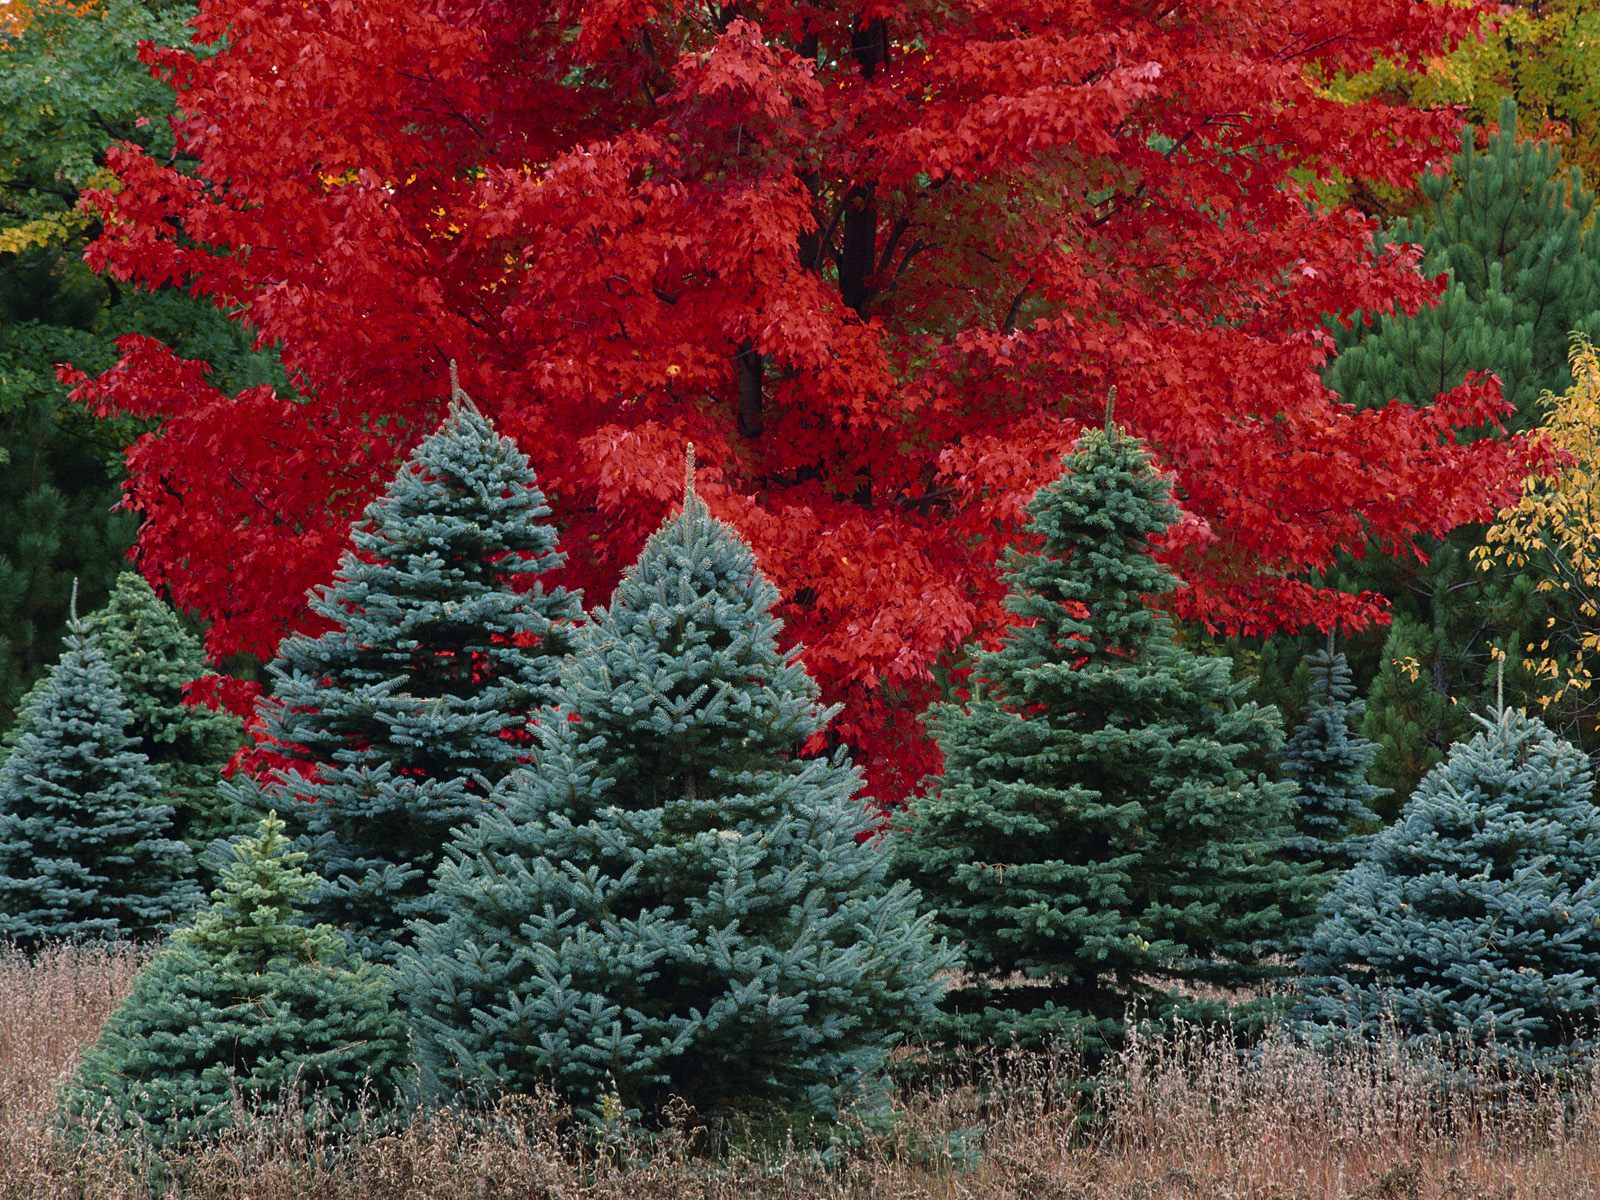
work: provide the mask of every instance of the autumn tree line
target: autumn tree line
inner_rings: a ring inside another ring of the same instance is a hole
[[[926,794],[885,823],[846,747],[827,745],[833,717],[774,613],[779,597],[747,543],[698,496],[690,447],[680,501],[602,607],[547,581],[564,556],[529,459],[458,391],[446,418],[363,517],[332,581],[311,600],[324,630],[284,638],[250,740],[254,771],[217,769],[242,732],[228,716],[180,701],[200,649],[142,579],[124,575],[107,610],[73,623],[60,660],[28,696],[0,774],[0,933],[26,952],[60,941],[151,941],[159,948],[60,1094],[58,1127],[69,1141],[180,1151],[218,1136],[250,1112],[354,1136],[381,1135],[433,1105],[472,1110],[549,1088],[590,1125],[659,1124],[668,1113],[822,1136],[844,1112],[884,1110],[888,1053],[907,1044],[932,1058],[1068,1046],[1099,1063],[1139,1031],[1198,1025],[1248,1042],[1277,1024],[1318,1046],[1400,1039],[1437,1060],[1562,1080],[1586,1071],[1600,1007],[1600,816],[1589,759],[1536,718],[1500,706],[1425,779],[1393,825],[1382,826],[1344,656],[1314,655],[1308,719],[1286,741],[1277,711],[1248,700],[1228,658],[1187,649],[1158,602],[1177,582],[1152,543],[1179,515],[1147,448],[1112,421],[1085,433],[1027,510],[1034,547],[1005,561],[1011,628],[928,719],[947,765]]]
[[[63,1129],[180,1143],[214,1134],[238,1088],[270,1105],[301,1089],[338,1118],[555,1086],[587,1120],[652,1119],[675,1096],[708,1115],[767,1112],[823,1124],[876,1089],[888,1049],[1067,1044],[1103,1056],[1138,1022],[1222,1024],[1244,1039],[1282,1023],[1313,1042],[1398,1032],[1560,1076],[1588,1053],[1595,999],[1592,653],[1600,644],[1590,480],[1600,327],[1591,16],[1583,7],[1213,2],[1159,13],[1137,4],[759,4],[664,10],[630,0],[527,6],[346,5],[29,2],[0,24],[0,605],[0,712],[12,718],[0,780],[0,932],[15,940],[156,938],[163,947],[61,1101]],[[273,996],[270,1020],[242,1020],[243,997]]]

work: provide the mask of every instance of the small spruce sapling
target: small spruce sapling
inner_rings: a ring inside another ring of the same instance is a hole
[[[1448,1054],[1459,1048],[1493,1052],[1522,1067],[1546,1071],[1580,1061],[1594,1050],[1600,1022],[1600,811],[1593,802],[1594,780],[1588,757],[1522,711],[1505,709],[1428,773],[1395,824],[1375,836],[1364,856],[1324,900],[1322,918],[1302,959],[1302,998],[1290,1016],[1291,1026],[1313,1043],[1385,1039],[1392,1031],[1408,1044]]]
[[[1291,733],[1281,757],[1284,772],[1299,788],[1294,835],[1286,840],[1285,849],[1292,858],[1314,869],[1340,873],[1352,866],[1364,842],[1362,832],[1380,823],[1370,805],[1386,793],[1367,779],[1378,747],[1357,732],[1365,710],[1364,702],[1357,700],[1346,656],[1333,650],[1331,645],[1307,657],[1311,683],[1305,720]]]
[[[268,814],[254,835],[238,839],[211,903],[140,972],[128,997],[114,1012],[63,1092],[59,1115],[71,1139],[103,1139],[165,1150],[216,1138],[244,1111],[266,1119],[299,1119],[307,1127],[344,1134],[387,1127],[410,1100],[413,1086],[408,1034],[389,969],[355,957],[337,931],[325,925],[306,927],[301,908],[317,881],[301,867],[305,854],[292,851],[276,814]]]

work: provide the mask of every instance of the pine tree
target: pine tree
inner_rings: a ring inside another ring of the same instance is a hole
[[[128,731],[150,762],[174,811],[174,834],[200,854],[216,840],[238,832],[238,817],[218,789],[221,771],[243,739],[242,725],[230,714],[184,703],[183,685],[211,673],[198,640],[137,572],[127,571],[119,577],[105,606],[86,617],[85,625],[94,633],[127,701],[131,719]]]
[[[1422,176],[1423,211],[1395,228],[1386,242],[1421,244],[1424,274],[1447,276],[1440,303],[1412,314],[1390,313],[1348,331],[1328,373],[1329,384],[1349,401],[1366,407],[1395,398],[1419,405],[1458,385],[1470,370],[1495,371],[1516,411],[1513,424],[1524,429],[1537,421],[1536,399],[1545,391],[1562,390],[1568,382],[1566,349],[1572,332],[1600,333],[1600,241],[1589,230],[1597,199],[1577,168],[1565,166],[1560,149],[1544,141],[1519,137],[1516,104],[1508,98],[1502,105],[1499,127],[1480,149],[1476,130],[1468,129],[1448,171]]]
[[[444,915],[421,930],[400,966],[411,1001],[425,1087],[437,1095],[479,1095],[551,1084],[591,1120],[624,1111],[651,1118],[675,1095],[706,1119],[759,1110],[779,1120],[829,1119],[878,1070],[901,1031],[932,1013],[948,954],[932,943],[914,891],[884,882],[888,859],[875,841],[858,774],[842,750],[821,758],[804,753],[832,718],[795,653],[779,650],[778,596],[735,531],[713,518],[691,488],[584,633],[563,680],[564,719],[540,726],[537,766],[511,780],[498,805],[461,833],[436,877]]]
[[[1591,229],[1597,196],[1553,145],[1517,136],[1517,108],[1507,99],[1499,126],[1482,148],[1470,128],[1448,171],[1421,179],[1424,207],[1417,217],[1395,228],[1385,241],[1422,245],[1424,273],[1446,277],[1440,303],[1411,314],[1396,312],[1358,320],[1339,334],[1340,349],[1325,375],[1329,385],[1351,404],[1370,409],[1392,401],[1423,405],[1462,383],[1469,372],[1493,372],[1514,409],[1506,424],[1517,431],[1538,423],[1538,396],[1568,387],[1567,353],[1572,332],[1600,333],[1600,238]],[[1549,618],[1564,626],[1572,612],[1559,593],[1540,591],[1532,573],[1483,572],[1469,559],[1483,541],[1483,526],[1471,525],[1443,539],[1419,538],[1420,555],[1374,555],[1342,565],[1334,579],[1346,591],[1374,591],[1390,598],[1400,619],[1425,627],[1409,633],[1430,698],[1392,678],[1389,687],[1369,694],[1369,719],[1383,731],[1375,780],[1405,798],[1454,737],[1467,733],[1467,714],[1489,708],[1496,688],[1492,647],[1513,651],[1506,693],[1518,702],[1534,703],[1545,682],[1517,667],[1523,649],[1546,639]],[[1356,662],[1356,672],[1364,681],[1379,676],[1390,656]],[[1455,703],[1461,714],[1439,714],[1439,706]]]
[[[287,804],[315,872],[324,880],[310,902],[314,916],[344,929],[364,955],[390,958],[409,919],[432,911],[428,880],[453,827],[472,819],[488,792],[527,755],[531,714],[552,700],[558,661],[569,650],[570,624],[582,616],[578,599],[564,590],[544,591],[536,577],[562,564],[547,506],[526,457],[458,392],[443,426],[418,446],[386,493],[369,507],[331,586],[313,598],[311,608],[332,627],[320,635],[287,637],[270,669],[275,699],[264,711],[266,734],[297,768],[268,785],[265,800],[236,793],[244,807]]]
[[[213,1137],[234,1123],[238,1100],[262,1117],[292,1116],[335,1133],[381,1127],[409,1097],[412,1083],[407,1031],[389,969],[357,959],[333,928],[303,924],[300,907],[317,882],[300,867],[305,856],[292,850],[274,813],[251,836],[240,838],[210,904],[141,971],[130,994],[109,1020],[62,1095],[61,1115],[73,1137],[91,1132],[164,1150]]]
[[[1600,811],[1593,803],[1594,780],[1587,757],[1536,719],[1512,709],[1451,750],[1447,759],[1428,774],[1396,823],[1375,837],[1365,858],[1329,894],[1303,960],[1303,998],[1291,1015],[1293,1025],[1313,1042],[1383,1038],[1391,1027],[1409,1044],[1450,1053],[1462,1043],[1494,1050],[1529,1068],[1548,1069],[1593,1051],[1600,1012]]]
[[[1346,656],[1332,650],[1331,646],[1308,657],[1312,683],[1305,720],[1291,733],[1281,759],[1285,774],[1295,782],[1299,791],[1295,835],[1285,841],[1285,849],[1291,857],[1315,869],[1347,870],[1353,863],[1363,841],[1357,835],[1363,826],[1377,825],[1378,818],[1369,806],[1384,793],[1367,779],[1377,746],[1356,732],[1366,706],[1356,699]]]
[[[201,899],[192,877],[194,863],[187,846],[171,837],[172,810],[163,800],[162,784],[127,732],[130,716],[115,679],[95,639],[79,625],[69,634],[62,657],[42,683],[31,691],[24,713],[25,730],[0,769],[0,937],[31,947],[47,939],[147,939],[189,911]]]
[[[1306,874],[1278,856],[1292,814],[1292,787],[1262,774],[1283,740],[1276,711],[1242,702],[1227,659],[1199,656],[1177,644],[1169,621],[1148,603],[1175,586],[1149,542],[1177,520],[1168,482],[1157,474],[1142,444],[1111,427],[1086,433],[1065,461],[1066,473],[1038,493],[1027,510],[1039,548],[1007,560],[1008,608],[1016,619],[999,649],[974,652],[970,698],[933,707],[928,718],[947,765],[931,793],[911,807],[908,832],[895,845],[899,869],[935,906],[944,931],[964,944],[972,981],[950,995],[940,1038],[966,1043],[1079,1041],[1092,1058],[1119,1043],[1129,1007],[1204,1021],[1223,1010],[1175,990],[1193,982],[1244,988],[1268,974],[1263,952],[1292,936],[1291,913],[1305,906]]]

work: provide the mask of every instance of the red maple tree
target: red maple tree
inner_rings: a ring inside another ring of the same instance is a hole
[[[1512,450],[1497,438],[1457,445],[1455,431],[1496,419],[1498,388],[1477,382],[1429,406],[1352,411],[1319,382],[1331,342],[1323,316],[1427,304],[1434,291],[1404,251],[1373,255],[1370,223],[1321,181],[1402,186],[1454,141],[1451,115],[1332,101],[1318,85],[1381,54],[1420,61],[1469,29],[1472,10],[1405,0],[852,0],[450,2],[436,0],[201,0],[194,50],[146,48],[147,61],[177,90],[182,164],[120,146],[109,157],[118,183],[87,198],[105,224],[90,261],[124,281],[188,285],[278,345],[302,395],[222,394],[160,344],[129,337],[113,370],[75,383],[86,404],[160,420],[128,453],[128,503],[145,516],[137,551],[145,573],[211,620],[210,649],[268,652],[332,568],[352,518],[441,414],[448,360],[459,360],[465,386],[531,456],[564,524],[573,582],[597,602],[677,496],[684,443],[697,443],[707,501],[746,535],[788,600],[785,615],[828,697],[847,704],[838,729],[867,756],[879,796],[894,797],[935,761],[913,719],[956,647],[1001,625],[996,557],[1015,535],[1021,506],[1117,388],[1116,414],[1172,471],[1187,515],[1165,550],[1186,581],[1180,611],[1219,629],[1254,631],[1381,620],[1382,598],[1331,593],[1307,579],[1341,550],[1388,546],[1480,516],[1507,479]]]

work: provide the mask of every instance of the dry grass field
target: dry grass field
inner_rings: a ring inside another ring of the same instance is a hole
[[[1571,1200],[1600,1196],[1600,1084],[1565,1100],[1535,1091],[1487,1103],[1438,1096],[1420,1069],[1393,1054],[1375,1053],[1331,1061],[1288,1047],[1271,1047],[1253,1064],[1198,1040],[1137,1047],[1122,1060],[1093,1114],[1081,1113],[1059,1070],[1040,1061],[1009,1063],[987,1096],[965,1087],[911,1094],[894,1133],[860,1137],[858,1146],[827,1166],[801,1153],[710,1159],[686,1138],[656,1144],[648,1160],[621,1147],[580,1146],[560,1132],[549,1106],[528,1100],[491,1128],[435,1118],[401,1134],[346,1148],[257,1130],[173,1165],[186,1194],[216,1200],[398,1200],[409,1197],[527,1200],[809,1200],[925,1197],[1000,1200]],[[51,1142],[48,1117],[53,1089],[130,983],[139,961],[129,952],[53,951],[34,962],[0,951],[0,1198],[6,1200],[121,1199],[149,1195],[136,1172],[118,1159],[69,1155]]]

